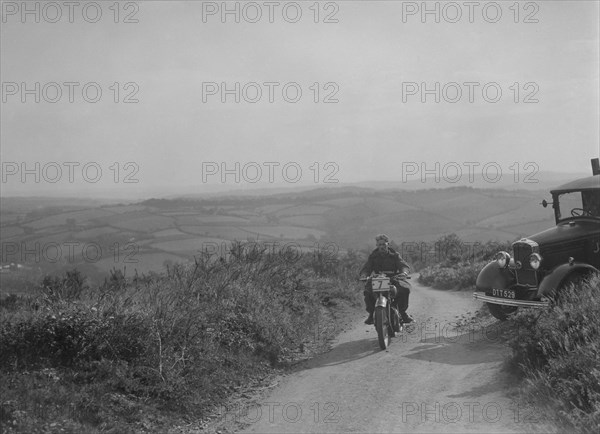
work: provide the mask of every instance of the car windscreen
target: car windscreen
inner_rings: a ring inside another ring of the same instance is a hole
[[[558,196],[559,200],[559,212],[558,219],[561,220],[588,215],[589,211],[585,209],[582,197],[582,192],[578,191],[573,192],[563,193]]]

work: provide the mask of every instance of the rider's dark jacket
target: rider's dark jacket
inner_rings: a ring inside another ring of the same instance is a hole
[[[388,252],[380,252],[377,248],[372,252],[363,268],[361,269],[360,274],[364,274],[368,275],[373,272],[390,271],[394,273],[400,272],[401,273],[409,273],[410,267],[394,249],[388,246]]]

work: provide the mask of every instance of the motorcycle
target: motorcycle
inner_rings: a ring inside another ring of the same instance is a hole
[[[396,307],[392,305],[392,299],[397,295],[397,288],[391,282],[392,279],[411,279],[404,274],[399,274],[389,277],[387,276],[394,272],[385,272],[375,273],[368,277],[359,279],[362,281],[369,281],[373,291],[377,298],[375,303],[374,320],[374,325],[377,332],[379,345],[381,349],[385,350],[390,345],[390,339],[396,336],[396,333],[400,333],[403,329],[399,313]]]

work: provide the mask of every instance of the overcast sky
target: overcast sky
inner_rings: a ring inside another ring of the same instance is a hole
[[[227,7],[240,9],[239,24],[234,14],[220,16],[222,2],[179,1],[123,2],[116,17],[113,2],[98,2],[103,15],[97,19],[97,8],[84,0],[70,12],[64,1],[43,8],[45,3],[27,2],[29,9],[40,8],[39,24],[34,13],[22,15],[22,2],[2,2],[1,54],[2,105],[1,124],[2,195],[83,192],[91,196],[112,191],[117,196],[138,192],[204,192],[217,185],[240,189],[257,180],[268,183],[270,164],[274,185],[307,184],[324,185],[326,176],[343,183],[368,180],[404,180],[409,169],[447,165],[449,177],[460,166],[467,175],[469,163],[476,173],[490,161],[507,176],[527,174],[532,161],[540,171],[589,172],[589,159],[599,155],[599,5],[597,1],[553,1],[523,2],[515,9],[513,1],[479,2],[472,11],[465,3],[427,2],[428,8],[440,10],[438,23],[434,14],[421,15],[421,2],[364,1],[308,2],[280,2],[271,9],[266,3],[228,2]],[[221,183],[221,162],[233,169],[240,162],[239,184],[232,173]],[[38,184],[31,173],[21,180],[22,162],[35,172],[35,162],[40,164]],[[222,82],[230,90],[240,83],[240,93],[222,94]],[[103,169],[98,183],[91,183],[96,167]],[[69,184],[67,162],[72,163],[74,182]],[[85,181],[81,168],[88,163],[88,173]],[[87,82],[87,99],[82,98],[82,88]],[[61,176],[56,175],[56,165],[64,167]],[[123,183],[125,175],[138,184]],[[422,83],[433,92],[424,94]]]

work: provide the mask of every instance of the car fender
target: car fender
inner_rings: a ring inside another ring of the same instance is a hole
[[[476,290],[479,291],[489,292],[492,288],[501,289],[508,288],[514,280],[510,272],[506,269],[501,269],[495,260],[485,265],[478,275],[476,281]]]
[[[550,274],[546,275],[543,279],[538,289],[538,296],[547,295],[551,294],[554,290],[558,289],[564,280],[573,273],[587,273],[598,272],[597,268],[585,263],[574,262],[573,264],[562,264],[553,269]]]

